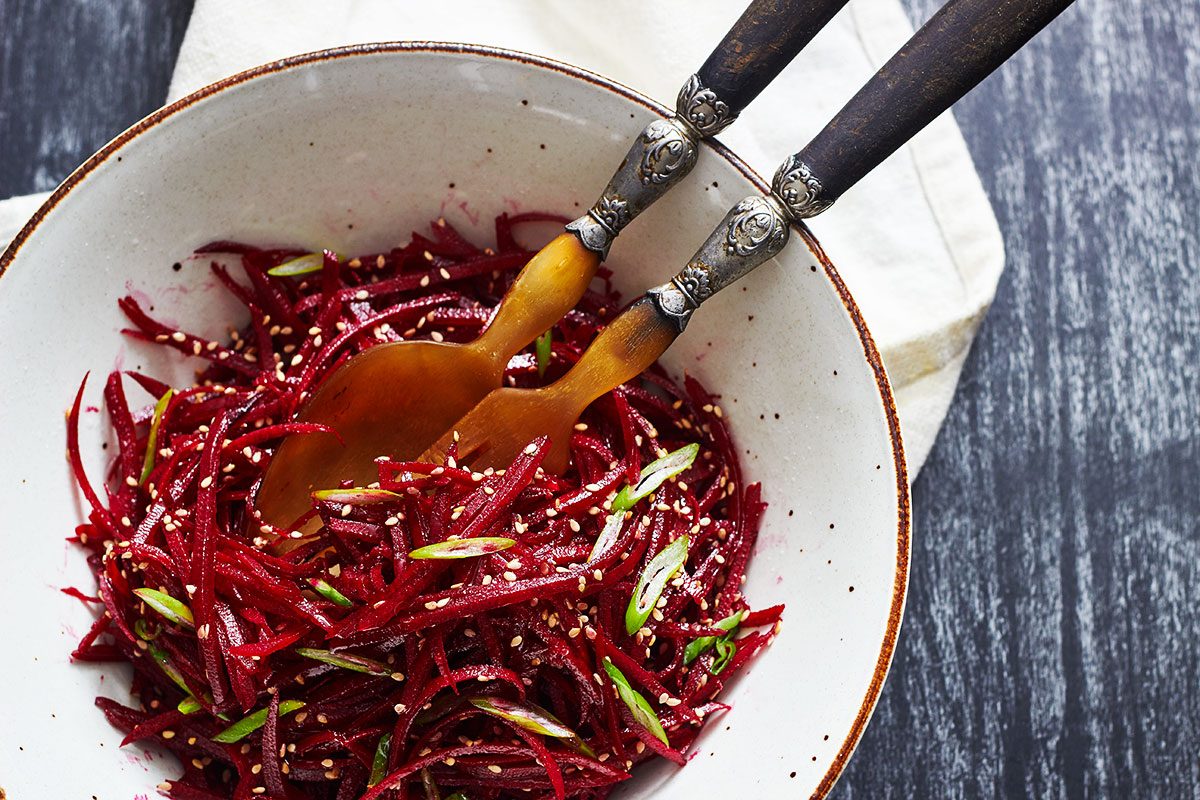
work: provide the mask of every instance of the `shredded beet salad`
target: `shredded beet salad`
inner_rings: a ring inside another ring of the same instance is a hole
[[[72,655],[80,661],[131,663],[135,708],[100,697],[96,703],[128,743],[151,740],[180,757],[184,774],[158,788],[178,800],[250,798],[499,800],[503,798],[602,799],[641,762],[662,757],[682,765],[706,718],[723,708],[718,693],[775,635],[782,607],[751,611],[740,589],[763,509],[758,484],[742,484],[736,453],[715,398],[690,377],[680,387],[658,366],[591,405],[575,429],[570,470],[559,477],[540,468],[548,441],[535,440],[506,468],[476,472],[459,465],[378,460],[378,480],[368,486],[335,486],[313,494],[314,533],[274,528],[255,514],[254,495],[280,438],[324,430],[294,418],[307,395],[346,358],[378,343],[418,338],[464,342],[478,335],[515,274],[532,255],[512,235],[520,224],[556,217],[520,214],[496,219],[496,248],[477,248],[441,219],[404,247],[345,260],[335,255],[216,242],[196,254],[247,308],[251,322],[222,342],[205,340],[154,320],[132,296],[119,301],[135,337],[207,361],[193,386],[175,388],[138,372],[109,374],[103,393],[118,450],[103,484],[89,482],[82,468],[78,431],[82,385],[68,419],[68,456],[91,512],[75,535],[95,574],[99,597],[66,590],[104,609]],[[555,328],[508,365],[508,384],[535,387],[564,373],[620,305],[603,269],[603,290],[589,292]]]

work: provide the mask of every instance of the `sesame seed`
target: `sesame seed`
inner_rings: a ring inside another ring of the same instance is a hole
[[[598,568],[593,571],[593,576],[596,581],[602,581],[604,576],[603,575],[603,571]]]
[[[499,774],[502,772],[502,768],[498,765],[492,764],[493,765],[488,765],[487,769],[491,772],[495,774]]]
[[[407,710],[407,706],[403,703],[396,703],[393,708],[396,714],[403,714]]]
[[[263,786],[257,786],[252,789],[252,793],[257,794],[263,794],[266,792],[266,788]]]
[[[510,642],[510,646],[515,648],[520,646],[523,641],[523,637],[517,634]]]
[[[581,628],[577,627],[572,627],[568,632],[569,638],[577,638],[581,632]]]
[[[184,333],[178,331],[171,334],[172,339],[177,342],[183,342],[187,339]]]
[[[365,300],[369,298],[370,294],[366,289],[360,289],[355,293],[354,298],[357,300]]]
[[[440,599],[436,603],[436,608],[443,608],[449,603],[450,599],[449,597]]]
[[[507,581],[511,582],[515,581],[517,577],[515,573],[510,570],[503,573],[503,578]]]
[[[428,287],[430,283],[430,278],[428,275],[424,275],[420,280],[419,285],[422,287]]]
[[[325,758],[320,762],[322,766],[327,768],[331,768],[334,764],[333,760],[329,758]]]
[[[437,331],[433,331],[430,335],[432,340],[439,343],[444,341],[444,335]]]
[[[443,279],[448,280],[451,278],[451,274],[449,272],[446,268],[443,267],[438,270],[440,275]]]
[[[429,601],[424,604],[424,607],[428,610],[437,610],[438,606],[436,601]]]
[[[213,480],[211,476],[206,476],[200,483],[200,488],[205,489],[209,488],[212,484]]]
[[[172,730],[163,730],[161,735],[165,739],[171,739],[175,737],[176,733]]]

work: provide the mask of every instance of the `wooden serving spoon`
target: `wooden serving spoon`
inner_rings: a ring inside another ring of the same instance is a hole
[[[288,528],[311,507],[310,492],[349,480],[361,485],[376,479],[375,457],[385,454],[400,459],[416,456],[500,383],[507,363],[519,351],[568,312],[582,296],[618,232],[693,169],[700,141],[727,127],[844,4],[847,0],[754,0],[698,71],[680,89],[675,117],[651,122],[640,134],[597,203],[529,262],[514,282],[484,333],[471,343],[399,342],[375,346],[352,358],[325,381],[298,416],[301,421],[330,425],[338,433],[287,437],[273,457],[255,501],[266,521]]]
[[[421,456],[423,461],[442,462],[453,445],[459,461],[480,468],[508,464],[531,440],[547,434],[553,443],[544,463],[547,469],[560,472],[567,467],[572,426],[591,402],[647,369],[672,343],[704,300],[777,254],[788,241],[790,224],[821,213],[859,180],[1003,63],[1074,0],[951,0],[929,20],[802,151],[786,159],[774,176],[771,195],[749,197],[737,204],[682,271],[672,281],[652,289],[601,332],[570,371],[554,383],[535,389],[500,388],[492,392]]]

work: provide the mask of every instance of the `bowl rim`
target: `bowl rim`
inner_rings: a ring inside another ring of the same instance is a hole
[[[241,71],[201,88],[149,114],[123,131],[75,169],[47,198],[0,256],[0,279],[4,276],[19,252],[47,215],[98,167],[134,139],[192,105],[248,81],[305,66],[352,57],[414,53],[469,56],[513,62],[566,75],[624,97],[665,118],[673,112],[666,106],[627,86],[589,70],[546,57],[488,45],[426,41],[391,41],[342,46],[296,55]],[[897,521],[895,570],[888,622],[868,687],[850,729],[810,798],[825,798],[844,771],[876,707],[895,652],[906,599],[911,548],[911,500],[902,437],[894,395],[880,353],[855,301],[833,264],[807,226],[798,222],[791,226],[822,265],[824,273],[841,300],[859,336],[863,352],[875,378],[886,419],[896,478]],[[769,184],[732,151],[718,141],[709,138],[705,143],[764,194],[770,191]]]

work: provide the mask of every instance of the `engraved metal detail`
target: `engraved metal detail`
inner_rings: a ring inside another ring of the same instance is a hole
[[[735,206],[728,220],[725,236],[725,246],[727,251],[738,256],[749,256],[765,247],[781,246],[781,242],[786,240],[788,223],[775,204],[763,197],[754,196],[744,199]]]
[[[697,162],[699,139],[718,133],[738,116],[694,75],[686,82],[677,99],[677,115],[670,119],[658,119],[649,123],[634,142],[600,198],[585,215],[567,225],[566,229],[575,234],[586,248],[606,257],[613,240],[625,226],[692,170]]]
[[[704,85],[698,75],[692,74],[678,93],[676,108],[678,115],[691,126],[702,137],[714,136],[733,122],[739,116],[710,89]]]
[[[753,196],[743,200],[733,207],[687,264],[670,282],[657,287],[649,292],[661,312],[683,330],[695,309],[713,295],[772,258],[784,248],[790,235],[790,227],[784,210],[777,200],[771,197]]]
[[[633,218],[629,211],[629,203],[619,195],[613,192],[606,192],[588,213],[592,216],[615,237]]]
[[[652,121],[642,133],[641,140],[645,147],[640,161],[639,176],[643,184],[664,184],[672,181],[677,173],[681,177],[689,172],[695,165],[698,153],[697,144],[686,127],[676,119]]]
[[[674,282],[682,292],[692,299],[697,306],[706,300],[712,295],[713,291],[709,277],[709,269],[698,264],[690,263],[674,278]]]
[[[795,154],[785,160],[775,174],[772,183],[772,191],[793,219],[803,219],[816,216],[832,205],[833,200],[823,200],[821,196],[823,189],[821,182],[812,172],[808,165],[799,159]]]

